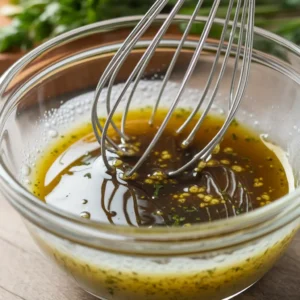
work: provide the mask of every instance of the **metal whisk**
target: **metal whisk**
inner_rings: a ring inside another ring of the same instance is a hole
[[[170,0],[157,0],[129,35],[112,59],[101,77],[95,92],[94,101],[92,109],[92,123],[96,138],[100,144],[104,163],[109,170],[115,169],[109,162],[107,155],[107,150],[124,155],[130,155],[130,139],[125,132],[126,120],[131,101],[144,72],[163,37],[179,10],[186,0],[178,0],[126,81],[124,86],[113,105],[111,105],[111,95],[114,82],[120,69],[142,36]],[[181,133],[199,111],[210,90],[209,98],[200,116],[191,132],[182,142],[182,147],[187,147],[192,141],[212,106],[227,66],[230,55],[234,54],[234,64],[229,92],[228,112],[223,125],[217,133],[204,148],[187,163],[178,169],[170,171],[168,176],[174,176],[186,170],[200,160],[207,160],[224,135],[234,117],[245,90],[248,80],[252,54],[255,5],[255,0],[230,0],[227,11],[215,58],[201,96],[196,106],[182,125],[177,129],[177,133]],[[221,0],[215,0],[213,4],[198,43],[183,79],[176,97],[173,101],[168,112],[153,139],[135,165],[127,172],[127,176],[133,175],[144,162],[155,146],[167,125],[194,70],[205,45],[216,16]],[[152,123],[164,91],[179,56],[202,5],[205,0],[199,0],[185,29],[162,82],[149,123]],[[105,124],[101,126],[97,113],[97,107],[99,99],[104,87],[107,87],[106,105],[107,117]],[[131,88],[121,122],[121,128],[117,128],[112,119],[121,101],[130,86]],[[108,129],[111,125],[121,137],[122,144],[118,145],[108,136]],[[216,71],[221,53],[225,54],[220,70]],[[230,29],[228,41],[224,41]],[[212,79],[216,76],[217,78],[214,84]],[[236,38],[238,43],[233,43]]]

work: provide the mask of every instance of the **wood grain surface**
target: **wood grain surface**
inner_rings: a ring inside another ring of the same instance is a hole
[[[78,287],[61,271],[39,252],[38,248],[33,242],[20,217],[16,211],[0,196],[0,300],[95,300],[95,298],[87,294]],[[270,272],[259,282],[243,294],[234,299],[239,300],[300,300],[300,231],[286,253]]]

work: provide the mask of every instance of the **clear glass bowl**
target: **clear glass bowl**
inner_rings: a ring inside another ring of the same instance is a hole
[[[81,116],[89,112],[92,94],[99,78],[113,54],[140,17],[129,17],[99,23],[74,30],[49,41],[34,50],[21,59],[1,77],[0,92],[3,105],[0,117],[1,151],[0,178],[1,189],[7,199],[22,216],[33,237],[45,254],[69,273],[84,290],[102,299],[178,299],[182,300],[205,299],[210,300],[231,298],[256,282],[270,269],[287,247],[299,227],[300,204],[299,189],[271,204],[247,214],[225,220],[182,228],[131,228],[84,220],[42,202],[28,191],[26,178],[36,158],[50,140],[55,139],[55,129],[61,132],[70,128],[69,120],[81,120]],[[297,187],[300,168],[300,118],[300,48],[271,33],[256,28],[254,37],[255,45],[249,84],[237,118],[264,133],[288,152]],[[180,28],[186,25],[189,17],[177,16],[147,70],[149,77],[157,73],[163,75],[167,64],[181,36]],[[205,54],[200,58],[189,87],[200,92],[217,46],[216,36],[211,36],[205,46]],[[143,38],[142,42],[129,58],[118,78],[119,83],[124,80],[165,18],[161,15]],[[182,75],[195,47],[195,36],[191,35],[183,49],[171,80],[175,81]],[[51,117],[76,98],[88,93],[80,105],[54,122]],[[218,108],[226,107],[226,100],[222,94],[225,84],[218,95]],[[222,20],[216,20],[214,25],[219,31],[222,26]],[[197,18],[197,23],[202,26],[207,19]],[[143,99],[143,105],[147,105],[147,99]]]

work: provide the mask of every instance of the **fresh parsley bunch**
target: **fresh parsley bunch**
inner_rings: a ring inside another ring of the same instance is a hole
[[[155,0],[18,0],[11,1],[19,7],[18,12],[13,17],[11,25],[0,28],[0,52],[15,50],[27,50],[47,39],[72,29],[88,24],[107,19],[124,16],[133,15],[144,14]],[[300,0],[256,0],[256,25],[269,29],[291,40],[296,43],[300,44]],[[185,6],[182,8],[181,13],[187,14],[191,13],[195,4],[199,0],[186,0]],[[228,0],[224,0],[221,7],[218,12],[218,17],[224,17],[226,13],[226,8],[228,4]],[[200,14],[207,15],[213,0],[206,0]],[[165,11],[169,11],[177,0],[170,0],[168,5]]]
[[[145,13],[154,1],[152,0],[85,0],[23,0],[18,3],[22,11],[13,17],[12,24],[6,27],[0,28],[0,52],[9,51],[15,49],[27,50],[31,48],[35,45],[47,39],[72,29],[98,21],[128,15],[135,15]]]

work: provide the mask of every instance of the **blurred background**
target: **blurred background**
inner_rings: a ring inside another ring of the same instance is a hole
[[[117,17],[142,14],[150,7],[154,0],[0,0],[0,53],[7,53],[25,52],[47,39],[72,29],[95,22]],[[300,45],[300,0],[256,0],[256,26],[262,27],[274,32]],[[181,13],[186,14],[191,13],[195,4],[199,0],[186,0],[185,6],[181,9]],[[225,16],[228,0],[223,0],[217,16],[221,18]],[[207,15],[210,7],[213,0],[204,0],[204,7],[201,11],[201,15]],[[165,8],[165,12],[169,11],[176,0],[170,0],[169,5]]]

